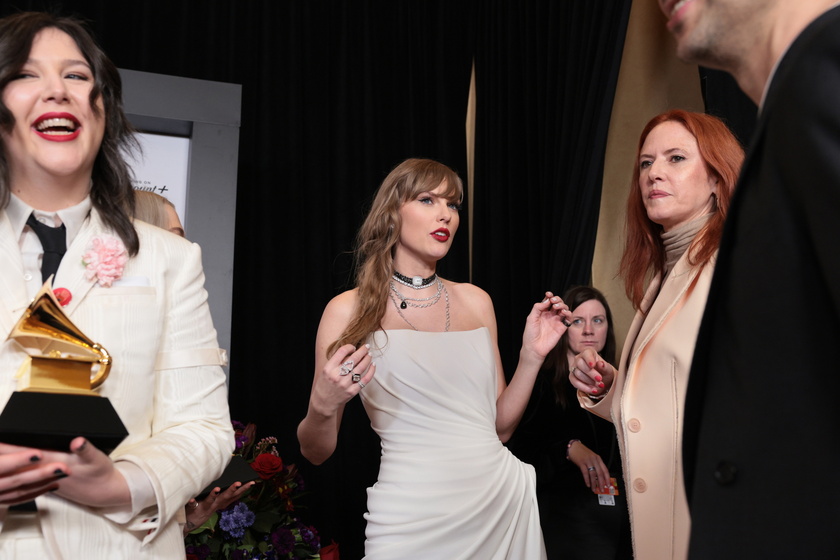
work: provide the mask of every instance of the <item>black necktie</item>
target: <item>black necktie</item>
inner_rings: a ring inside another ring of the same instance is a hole
[[[33,230],[40,240],[44,251],[43,256],[41,269],[42,273],[42,281],[46,281],[49,276],[56,273],[60,262],[66,250],[66,229],[63,223],[58,227],[50,227],[40,222],[35,218],[34,214],[30,214],[27,223]]]

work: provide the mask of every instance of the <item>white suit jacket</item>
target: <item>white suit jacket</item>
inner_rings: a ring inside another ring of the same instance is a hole
[[[128,260],[121,278],[108,288],[86,279],[82,258],[95,236],[112,236],[94,208],[63,258],[52,286],[68,288],[73,297],[63,310],[82,332],[105,348],[114,359],[110,375],[97,391],[111,401],[130,434],[110,456],[116,461],[128,461],[140,467],[150,479],[158,503],[124,525],[105,518],[100,510],[84,507],[52,495],[37,498],[38,512],[49,551],[55,559],[184,558],[184,543],[178,522],[187,501],[220,475],[234,449],[222,360],[208,308],[199,246],[144,222],[134,222],[140,239],[140,254]],[[19,343],[5,339],[29,304],[19,246],[4,210],[0,212],[0,371],[0,408],[16,388],[15,374],[26,355]],[[5,518],[6,508],[0,508],[0,518]]]

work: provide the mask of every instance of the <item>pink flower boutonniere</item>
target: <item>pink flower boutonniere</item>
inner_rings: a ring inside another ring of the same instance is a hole
[[[112,236],[98,236],[93,238],[91,245],[83,256],[83,262],[86,267],[85,275],[88,280],[96,279],[101,286],[110,287],[113,281],[121,277],[128,258],[125,246],[119,238]]]

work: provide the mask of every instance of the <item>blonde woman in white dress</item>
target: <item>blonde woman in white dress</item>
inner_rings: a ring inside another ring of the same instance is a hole
[[[334,452],[345,404],[358,394],[381,441],[382,457],[378,481],[369,489],[365,551],[367,559],[545,559],[545,554],[538,516],[533,468],[519,461],[503,445],[519,423],[543,360],[565,331],[569,308],[549,291],[527,317],[518,366],[508,386],[502,371],[493,306],[489,296],[475,285],[446,281],[435,274],[437,262],[447,254],[459,224],[459,206],[463,196],[462,182],[450,168],[432,160],[410,159],[397,166],[383,181],[357,239],[357,287],[334,298],[324,310],[317,337],[315,375],[308,411],[297,431],[303,455],[316,464],[322,463]]]

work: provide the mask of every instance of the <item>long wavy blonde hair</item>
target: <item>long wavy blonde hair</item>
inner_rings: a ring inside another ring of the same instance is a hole
[[[393,273],[393,251],[400,237],[402,223],[399,211],[403,204],[416,198],[418,194],[435,190],[443,183],[446,187],[442,197],[460,204],[463,198],[463,184],[457,174],[447,166],[429,159],[407,159],[394,168],[384,180],[377,191],[370,210],[357,235],[355,251],[357,302],[352,319],[340,337],[329,346],[327,354],[332,355],[337,348],[348,343],[357,346],[364,343],[371,333],[381,328],[381,321],[384,316],[388,299],[389,281]]]

